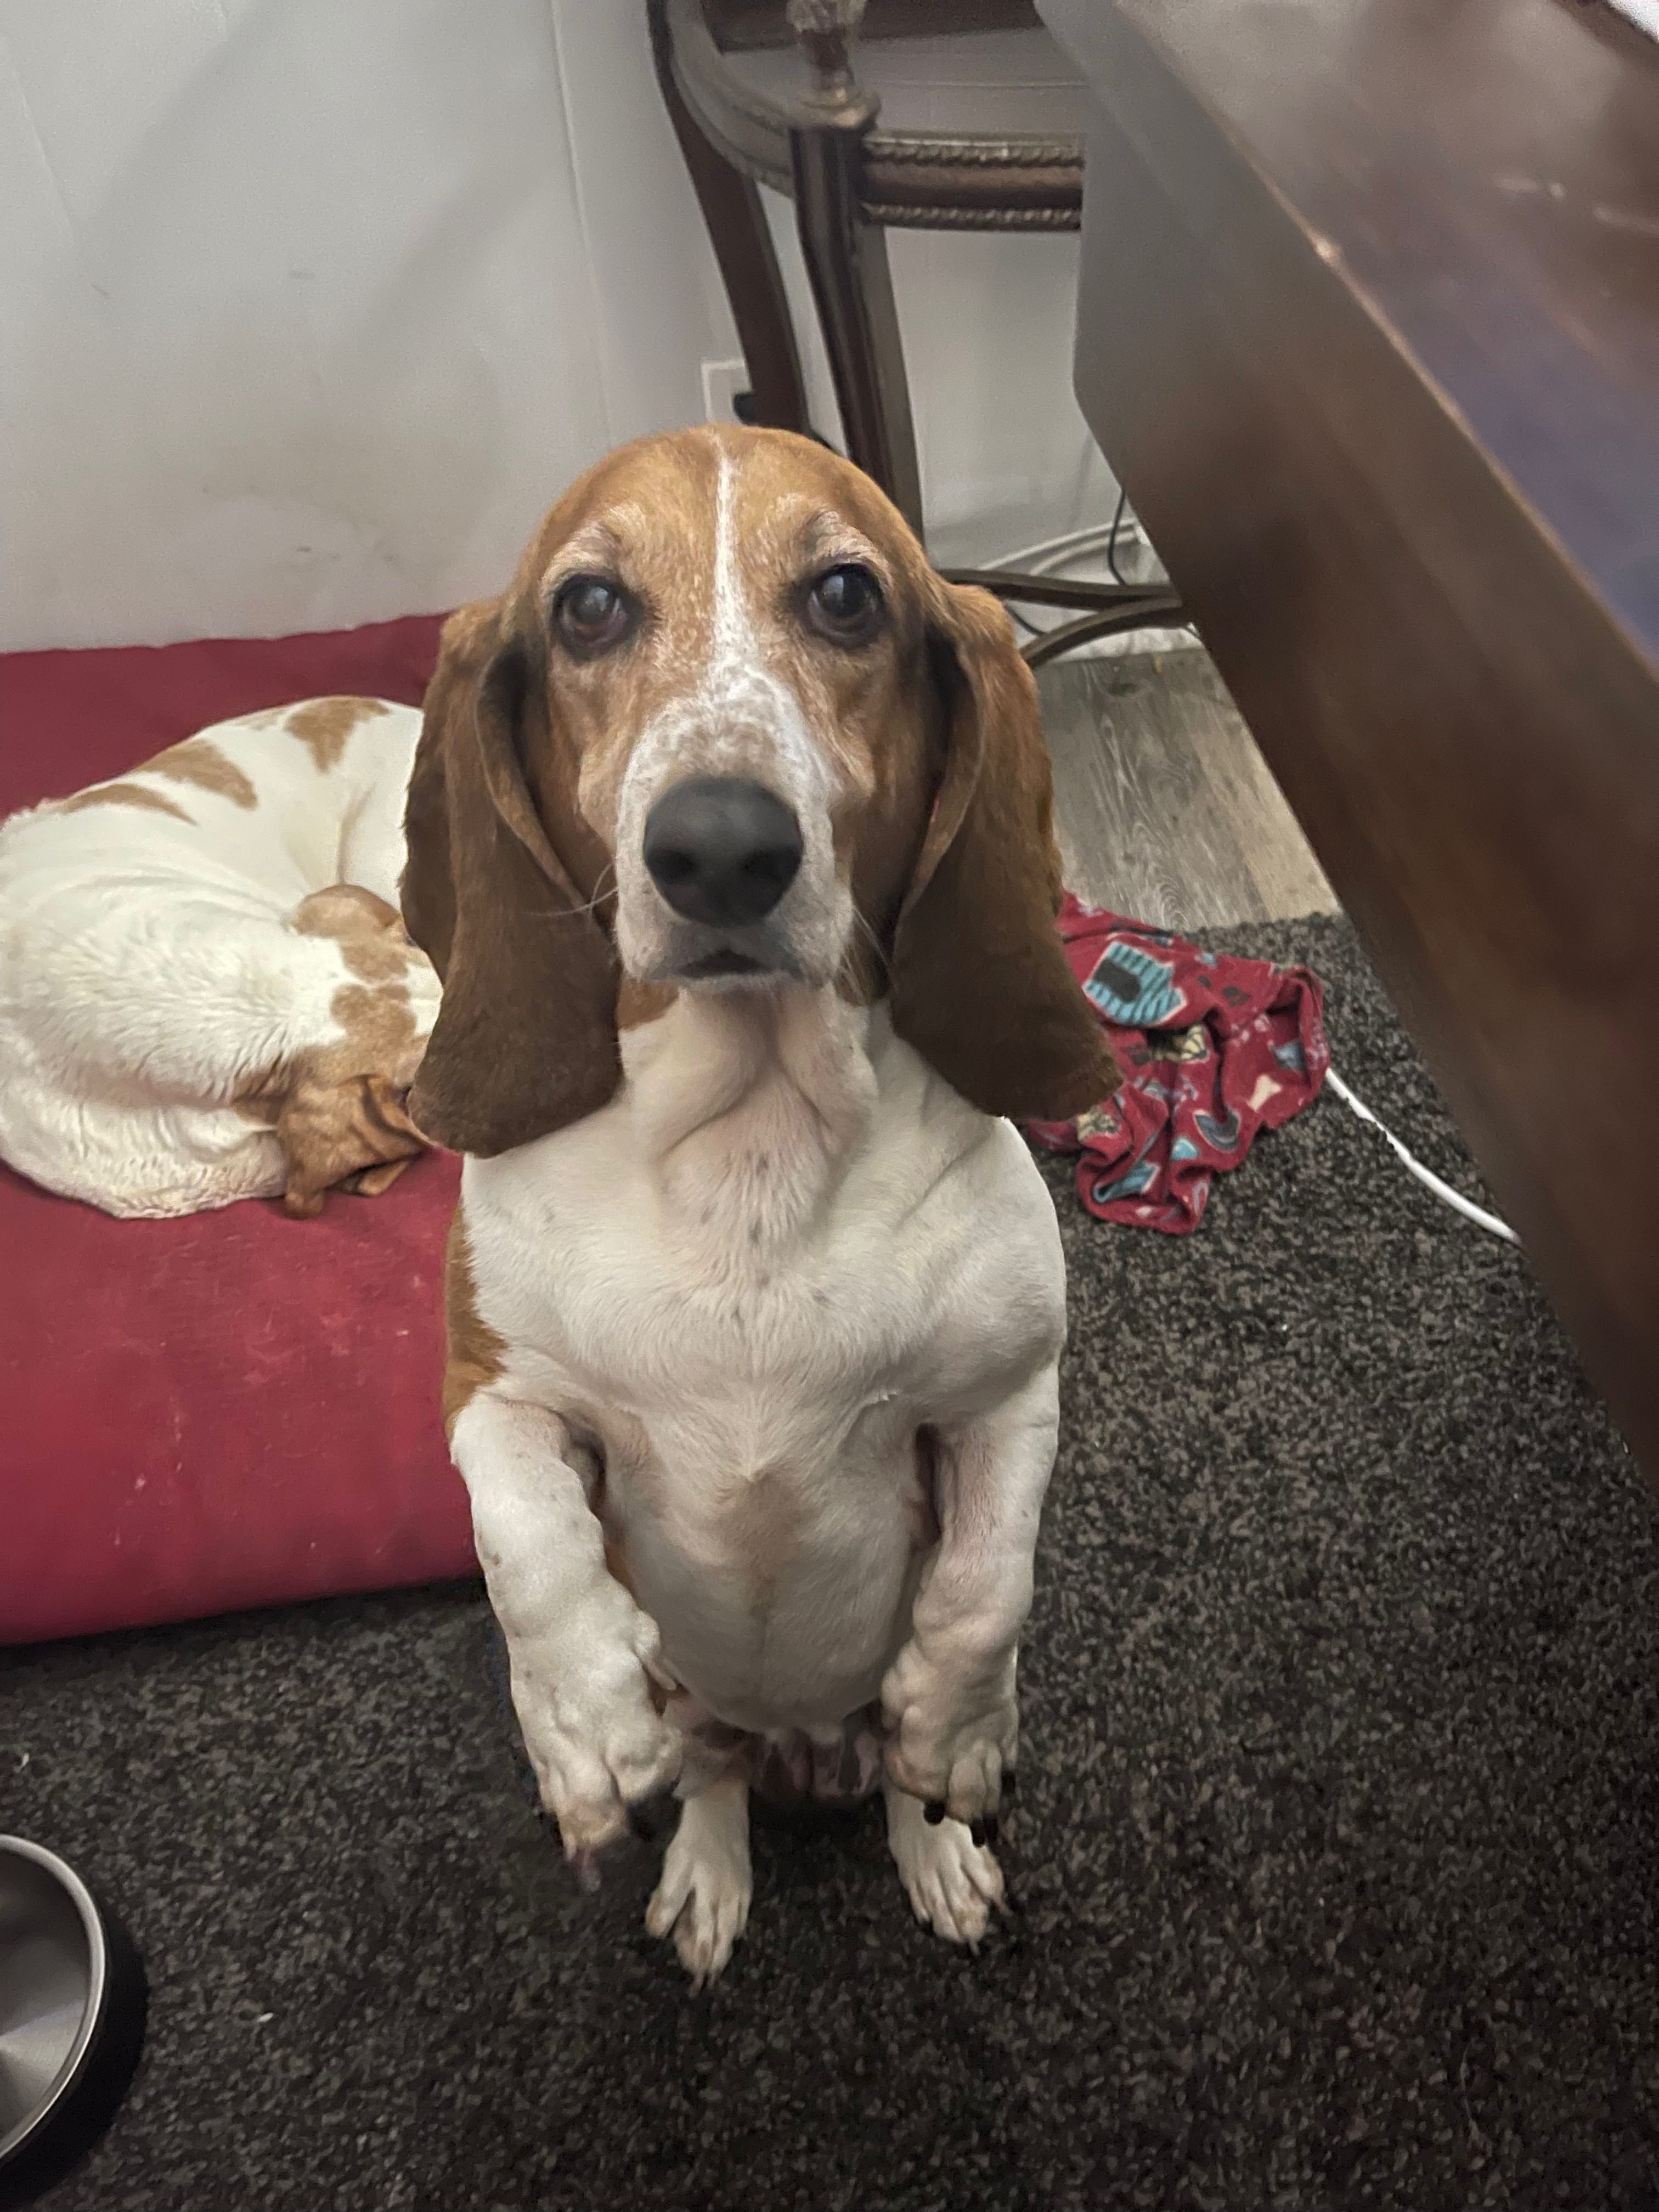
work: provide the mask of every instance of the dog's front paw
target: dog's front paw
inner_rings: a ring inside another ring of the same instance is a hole
[[[948,1941],[975,1947],[987,1932],[992,1911],[1005,1909],[1005,1881],[996,1859],[961,1822],[948,1818],[937,1824],[929,1823],[914,1797],[893,1787],[887,1790],[888,1843],[917,1920]]]
[[[902,1649],[882,1685],[883,1714],[889,1733],[886,1752],[887,1776],[900,1789],[923,1801],[933,1822],[948,1815],[970,1826],[975,1845],[992,1837],[1006,1776],[1012,1776],[1018,1744],[1014,1656],[1012,1649],[985,1662],[932,1653],[914,1638]]]
[[[513,1700],[544,1804],[556,1821],[568,1857],[584,1863],[649,1815],[652,1802],[673,1788],[685,1751],[682,1735],[659,1711],[651,1689],[660,1644],[655,1624],[613,1583],[549,1637],[509,1642]]]

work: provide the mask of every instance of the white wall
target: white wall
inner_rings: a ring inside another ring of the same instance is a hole
[[[500,585],[542,507],[580,468],[617,441],[701,416],[700,362],[737,350],[717,272],[653,84],[640,0],[0,0],[0,647],[106,643],[319,629],[446,606]],[[903,235],[892,244],[937,548],[957,558],[1096,518],[1111,493],[1069,393],[1074,240]]]

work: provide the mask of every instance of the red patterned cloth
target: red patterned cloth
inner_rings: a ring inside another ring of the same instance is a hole
[[[1100,1218],[1185,1235],[1203,1218],[1214,1172],[1241,1164],[1259,1129],[1279,1127],[1316,1097],[1329,1065],[1320,982],[1309,969],[1210,954],[1170,933],[1085,904],[1067,894],[1057,924],[1073,972],[1098,1012],[1125,1079],[1114,1097],[1070,1121],[1029,1124],[1031,1138],[1053,1149],[1079,1153],[1076,1185],[1085,1206]]]

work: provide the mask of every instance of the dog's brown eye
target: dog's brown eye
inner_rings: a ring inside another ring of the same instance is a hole
[[[883,611],[881,588],[875,575],[863,566],[850,563],[836,566],[817,578],[809,589],[806,603],[809,619],[820,634],[840,643],[864,643],[874,635],[880,624]]]
[[[602,576],[586,574],[571,578],[560,588],[555,602],[555,619],[564,642],[579,653],[594,653],[618,642],[632,629],[633,605],[620,586]]]

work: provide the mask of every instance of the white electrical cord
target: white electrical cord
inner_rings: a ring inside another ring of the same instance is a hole
[[[1047,573],[1057,562],[1104,548],[1112,539],[1110,526],[1100,525],[1045,540],[1001,556],[988,565],[994,568],[1042,574]],[[1118,528],[1119,543],[1138,541],[1141,535],[1139,522],[1126,517]]]
[[[1449,1207],[1492,1235],[1518,1245],[1520,1241],[1515,1231],[1502,1219],[1474,1204],[1420,1163],[1341,1079],[1333,1066],[1328,1069],[1326,1081],[1347,1104],[1357,1117],[1377,1128],[1408,1171]]]

